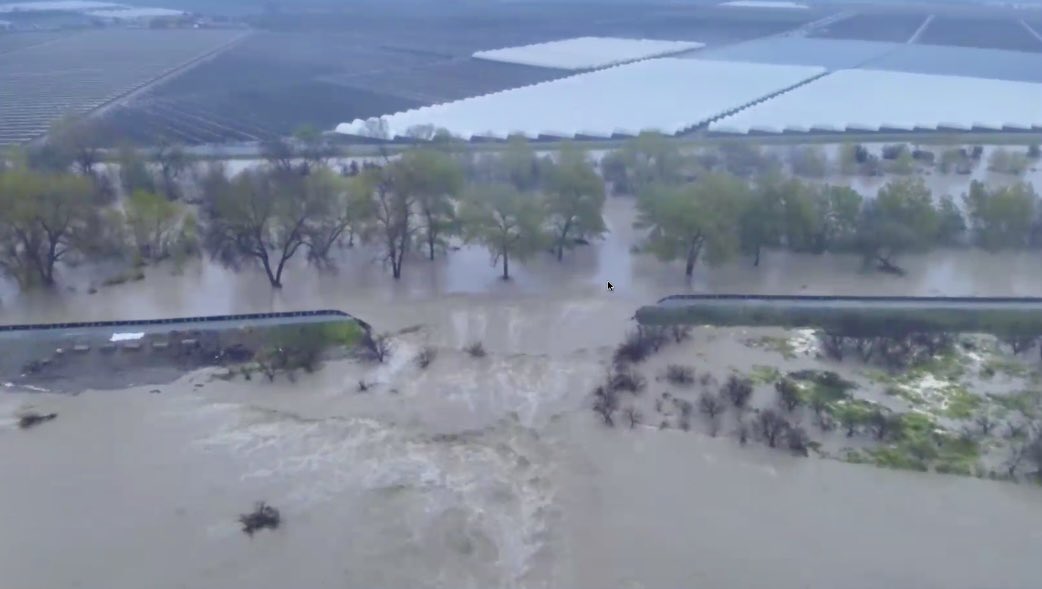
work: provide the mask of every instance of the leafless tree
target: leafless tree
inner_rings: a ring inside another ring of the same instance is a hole
[[[776,447],[777,443],[782,435],[784,435],[789,428],[789,423],[782,416],[772,409],[765,409],[758,414],[756,420],[757,428],[761,436],[771,448]]]
[[[691,326],[685,325],[672,325],[669,329],[671,335],[675,343],[681,343],[691,338]]]
[[[753,384],[750,379],[731,375],[724,385],[722,392],[730,401],[735,408],[740,409],[746,408],[753,393]]]
[[[393,344],[389,334],[384,333],[375,336],[369,337],[366,343],[372,360],[379,363],[383,363],[390,354],[393,348]]]
[[[998,424],[997,420],[991,415],[987,411],[983,411],[975,417],[974,422],[982,436],[989,436],[994,429]]]
[[[675,364],[671,364],[667,367],[666,378],[667,381],[674,385],[686,387],[692,385],[695,381],[695,376],[694,369],[690,367]]]
[[[613,428],[614,424],[613,416],[618,407],[618,398],[617,393],[603,386],[601,386],[594,390],[594,401],[593,408],[596,413],[600,415],[605,425]]]
[[[708,419],[710,430],[710,435],[715,437],[718,433],[720,421],[720,417],[726,408],[726,404],[720,395],[707,392],[703,392],[699,398],[699,411]]]
[[[808,456],[809,445],[810,441],[807,433],[802,426],[797,426],[786,427],[785,433],[788,446],[790,450],[799,455]]]
[[[797,385],[791,379],[784,378],[775,383],[775,388],[778,394],[779,403],[787,412],[792,413],[796,408],[800,406],[802,402]]]
[[[633,429],[642,422],[642,415],[640,411],[634,407],[630,406],[625,409],[624,414],[628,422],[631,429]]]

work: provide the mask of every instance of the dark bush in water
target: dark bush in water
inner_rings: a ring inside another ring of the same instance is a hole
[[[19,419],[19,427],[22,429],[28,429],[49,421],[56,419],[57,415],[56,413],[44,414],[44,415],[33,413],[29,413],[22,415]]]
[[[277,529],[281,523],[281,519],[280,512],[275,508],[268,505],[264,501],[256,503],[253,511],[249,513],[240,515],[239,520],[243,527],[243,532],[251,537],[256,531],[267,528],[270,529]]]

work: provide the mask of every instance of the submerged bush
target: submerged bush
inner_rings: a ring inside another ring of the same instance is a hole
[[[242,530],[247,535],[252,537],[255,532],[262,529],[277,529],[281,523],[281,516],[279,510],[266,504],[267,503],[262,501],[255,504],[254,510],[249,513],[240,515],[239,520],[243,527]]]
[[[482,342],[478,341],[470,344],[464,348],[464,351],[473,358],[484,358],[487,354]]]
[[[669,383],[679,386],[689,386],[695,383],[695,377],[693,368],[676,364],[672,364],[667,367],[666,378]]]
[[[43,414],[31,413],[26,413],[19,418],[19,427],[22,429],[30,429],[48,421],[56,419],[57,415],[56,413]]]

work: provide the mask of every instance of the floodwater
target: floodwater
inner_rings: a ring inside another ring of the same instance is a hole
[[[26,298],[4,290],[0,322],[129,318],[338,307],[390,332],[420,326],[396,337],[393,358],[376,367],[343,360],[294,383],[213,379],[211,372],[192,373],[176,383],[78,395],[0,393],[0,571],[4,585],[21,589],[227,587],[576,587],[633,588],[720,587],[833,588],[1025,588],[1037,586],[1037,552],[1042,540],[1042,495],[1037,488],[970,479],[896,472],[819,460],[797,459],[690,432],[605,429],[586,406],[637,306],[676,292],[1042,295],[1036,254],[937,253],[907,259],[908,278],[861,274],[855,257],[769,254],[758,269],[745,262],[699,271],[689,285],[680,267],[631,255],[633,203],[613,198],[606,213],[613,233],[561,265],[547,256],[513,266],[517,279],[504,284],[484,251],[466,248],[435,261],[409,260],[402,282],[394,283],[370,251],[349,251],[336,275],[293,266],[285,288],[274,294],[258,272],[233,274],[208,264],[186,268],[180,277],[154,269],[146,280],[87,294],[84,268],[66,274],[78,291]],[[235,518],[263,499],[282,510],[284,527],[245,537]],[[29,407],[59,413],[58,419],[29,431],[17,431],[13,416]],[[439,353],[425,372],[411,360],[427,344]],[[459,349],[474,340],[484,341],[489,357],[472,359]]]

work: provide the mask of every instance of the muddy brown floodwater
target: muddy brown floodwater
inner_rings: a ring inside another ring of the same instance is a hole
[[[1038,586],[1037,548],[1042,544],[1042,493],[1034,487],[796,458],[690,432],[605,429],[588,409],[590,389],[603,378],[612,350],[639,305],[678,292],[1040,295],[1042,287],[1036,256],[941,252],[907,260],[908,278],[861,274],[856,259],[769,254],[759,269],[743,263],[698,272],[689,286],[678,267],[630,255],[632,204],[612,199],[606,214],[613,233],[561,266],[547,257],[516,266],[517,280],[502,284],[483,251],[465,248],[435,262],[409,261],[403,281],[394,284],[369,252],[348,251],[337,275],[293,267],[285,289],[273,294],[258,273],[232,274],[208,264],[189,267],[179,277],[154,269],[146,280],[86,294],[85,269],[67,274],[80,292],[26,298],[5,290],[0,322],[133,318],[314,308],[342,308],[389,332],[420,326],[396,337],[392,358],[380,367],[341,360],[293,383],[218,379],[205,370],[164,385],[67,395],[0,393],[0,584],[18,589],[228,587],[445,587],[663,588],[692,587],[1025,589]],[[284,525],[246,537],[236,518],[261,499],[280,509]],[[27,409],[59,413],[56,420],[29,431],[18,430],[15,415]],[[428,344],[439,352],[431,367],[421,371],[412,360]],[[475,339],[485,342],[489,357],[475,360],[459,350]],[[359,393],[360,379],[373,386]]]

